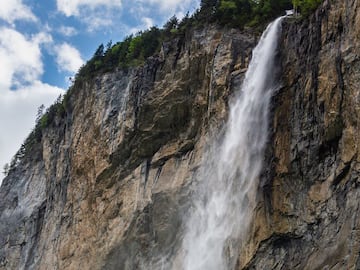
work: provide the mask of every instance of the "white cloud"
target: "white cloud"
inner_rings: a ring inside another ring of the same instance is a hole
[[[153,26],[154,25],[154,21],[150,18],[146,17],[143,17],[142,20],[143,24],[144,24],[146,29],[147,29]]]
[[[130,4],[126,5],[124,4],[124,8],[139,20],[144,21],[143,17],[144,18],[150,17],[154,20],[154,24],[161,27],[170,17],[174,15],[180,20],[184,17],[187,12],[193,13],[200,5],[200,0],[135,0]],[[140,28],[144,26],[144,23],[135,28],[131,28],[131,30]]]
[[[82,12],[82,9],[90,10],[94,10],[100,7],[111,8],[120,8],[121,6],[121,0],[57,0],[57,9],[63,13],[67,16],[80,16]]]
[[[0,30],[0,71],[0,126],[2,131],[0,134],[0,171],[6,162],[9,162],[24,140],[33,126],[37,109],[41,104],[50,105],[59,94],[63,93],[62,89],[41,82],[40,78],[43,73],[43,68],[41,48],[42,45],[52,42],[51,36],[43,31],[30,37],[27,37],[13,29],[2,27]],[[0,174],[0,182],[2,177]]]
[[[147,3],[159,6],[161,10],[173,11],[177,9],[178,8],[182,8],[180,7],[185,6],[194,1],[190,0],[146,0]]]
[[[32,41],[39,45],[47,43],[52,43],[53,41],[52,37],[49,33],[45,32],[41,32],[37,34],[32,36]]]
[[[154,22],[151,18],[145,17],[144,16],[141,20],[142,24],[136,27],[130,28],[131,29],[127,31],[130,32],[128,33],[135,34],[142,30],[152,28],[150,27],[154,26]]]
[[[78,34],[78,32],[74,27],[66,26],[61,26],[58,31],[58,32],[67,37],[69,37],[74,36]]]
[[[2,0],[0,6],[0,19],[2,19],[6,21],[11,24],[13,24],[15,20],[19,20],[36,21],[37,20],[35,16],[28,7],[23,4],[21,0]]]
[[[5,163],[9,163],[12,157],[17,151],[35,124],[35,121],[37,109],[43,103],[46,107],[52,104],[57,97],[64,92],[62,89],[45,84],[37,80],[31,85],[15,91],[4,91],[4,88],[0,93],[0,124],[2,131],[0,134],[0,167],[1,173]],[[3,175],[0,173],[0,184]]]
[[[181,14],[185,12],[189,9],[193,9],[199,6],[199,0],[193,1],[195,0],[137,0],[144,5],[148,5],[149,4],[155,7],[158,7],[161,12],[166,13],[169,17],[173,14],[177,14],[177,13]]]
[[[67,43],[64,43],[60,45],[55,47],[56,59],[59,69],[67,72],[76,73],[81,66],[83,65],[84,61],[81,57],[80,53],[78,50]]]
[[[102,28],[109,27],[114,24],[114,20],[111,19],[111,15],[109,12],[103,11],[101,12],[95,12],[88,16],[83,17],[82,20],[87,26],[87,30],[90,32],[93,32],[98,30]]]
[[[0,89],[8,89],[15,84],[31,83],[33,81],[43,72],[43,65],[41,59],[40,45],[51,41],[51,36],[45,33],[40,33],[31,38],[27,38],[16,30],[2,27],[4,28],[0,28],[0,60]]]
[[[57,10],[67,16],[67,17],[74,16],[86,25],[87,31],[93,32],[102,28],[108,27],[113,25],[116,20],[115,17],[119,15],[118,12],[122,6],[122,0],[56,0],[57,4]]]

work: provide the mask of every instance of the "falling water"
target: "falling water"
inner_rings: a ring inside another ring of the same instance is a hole
[[[280,31],[282,18],[278,18],[267,27],[253,53],[253,57],[250,63],[240,92],[234,103],[231,106],[229,118],[222,141],[213,146],[205,158],[197,179],[200,183],[194,195],[194,206],[188,219],[182,246],[184,254],[183,266],[184,270],[217,270],[234,269],[239,251],[239,245],[249,224],[252,207],[258,181],[262,169],[263,155],[267,138],[269,105],[272,94],[276,88],[275,69],[275,54]]]

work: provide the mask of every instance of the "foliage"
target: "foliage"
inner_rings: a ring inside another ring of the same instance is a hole
[[[66,112],[63,101],[63,97],[60,95],[52,105],[47,109],[45,113],[43,112],[44,108],[44,105],[41,105],[38,109],[36,119],[36,123],[34,128],[22,144],[20,148],[13,157],[9,165],[4,168],[4,174],[8,175],[7,174],[16,168],[17,165],[22,161],[25,156],[30,156],[34,157],[42,138],[44,129],[54,125],[55,123],[55,118],[63,119],[66,114]]]
[[[40,125],[41,129],[44,129],[48,127],[52,124],[54,123],[54,119],[57,117],[62,118],[65,116],[65,109],[64,105],[62,101],[63,99],[61,95],[56,99],[56,100],[46,111],[46,112],[40,119],[37,123],[36,126]]]
[[[243,0],[233,1],[223,0],[225,1],[221,1],[217,14],[218,14],[220,23],[223,24],[228,24],[234,26],[243,26],[248,22],[250,21],[253,12],[252,11],[252,6],[250,2],[251,1]]]
[[[323,1],[319,0],[201,0],[200,7],[191,17],[187,13],[180,22],[175,16],[171,17],[164,25],[162,30],[154,26],[149,29],[127,37],[123,41],[113,44],[111,40],[105,46],[101,43],[92,57],[86,64],[81,67],[76,75],[74,80],[71,80],[72,85],[63,97],[59,96],[55,103],[48,108],[44,114],[44,105],[39,107],[35,127],[29,135],[4,171],[7,173],[15,168],[20,161],[29,153],[33,152],[34,148],[42,139],[43,131],[47,128],[55,125],[57,121],[63,120],[67,114],[71,113],[71,104],[70,100],[73,92],[82,87],[86,81],[91,80],[96,75],[113,70],[117,68],[125,69],[144,64],[146,59],[159,52],[162,43],[174,38],[183,39],[188,31],[197,27],[201,27],[205,24],[212,23],[218,23],[222,25],[227,25],[232,27],[261,26],[270,20],[284,13],[284,9],[289,9],[293,6],[306,16],[316,8]]]
[[[170,33],[173,30],[177,28],[179,22],[176,16],[175,15],[169,19],[167,23],[165,23],[164,27],[163,25],[163,30],[165,35]]]
[[[228,25],[232,27],[257,26],[261,26],[284,13],[285,10],[293,7],[298,10],[300,10],[302,14],[306,16],[319,6],[322,1],[320,0],[201,0],[201,9],[194,15],[197,23],[206,22],[217,22],[223,25]]]
[[[6,163],[3,168],[3,173],[6,177],[7,176],[10,170],[10,167],[8,163]]]
[[[7,165],[4,169],[4,174],[9,174],[9,172],[13,171],[23,158],[29,154],[33,155],[34,151],[33,150],[37,143],[39,143],[42,135],[41,130],[38,126],[36,126],[29,135],[16,153],[11,160],[10,165]]]
[[[309,14],[313,11],[321,4],[322,0],[293,0],[292,2],[294,7],[296,10],[300,10],[301,14],[302,14],[305,16],[309,15]]]
[[[35,123],[39,122],[44,113],[45,108],[44,104],[43,104],[39,106],[37,111],[36,120],[35,122],[37,122]]]
[[[290,9],[292,5],[290,0],[221,0],[217,1],[213,0],[202,0],[202,6],[206,6],[207,8],[198,12],[206,13],[202,17],[212,17],[211,21],[217,21],[221,24],[225,25],[229,25],[233,27],[243,27],[247,25],[256,26],[263,24],[271,19],[278,16],[283,13],[285,9]],[[208,6],[211,1],[214,7],[211,10]]]
[[[126,69],[132,67],[144,64],[147,58],[159,52],[162,43],[175,37],[184,37],[185,33],[191,28],[214,22],[233,27],[256,26],[262,26],[270,20],[284,13],[284,10],[292,8],[293,4],[305,13],[309,12],[318,6],[321,0],[201,0],[200,7],[191,17],[187,14],[180,22],[175,16],[171,17],[164,25],[162,30],[154,26],[147,30],[139,32],[135,35],[131,35],[125,38],[122,42],[118,42],[114,44],[110,40],[106,45],[100,44],[93,56],[84,66],[80,68],[75,80],[87,80],[92,78],[94,73],[102,73],[110,71],[116,68]]]
[[[166,30],[161,30],[156,27],[151,27],[151,28],[135,35],[131,35],[125,38],[124,41],[112,45],[111,40],[106,46],[106,51],[102,43],[98,48],[91,59],[81,68],[76,76],[76,80],[87,79],[91,78],[95,72],[98,74],[112,70],[117,67],[125,69],[131,67],[143,64],[147,58],[159,51],[161,42],[163,41],[163,37],[162,33]]]

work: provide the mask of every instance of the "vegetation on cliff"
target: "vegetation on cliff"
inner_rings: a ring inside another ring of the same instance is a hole
[[[163,42],[174,38],[183,38],[188,30],[210,23],[215,23],[226,26],[242,28],[248,26],[254,27],[263,26],[270,20],[284,13],[284,10],[294,7],[306,15],[320,4],[322,0],[201,0],[200,7],[192,16],[187,15],[180,21],[174,16],[160,29],[154,26],[149,29],[127,37],[121,42],[114,44],[110,41],[105,48],[102,43],[98,48],[91,59],[81,68],[76,76],[76,80],[93,78],[94,72],[98,74],[112,70],[115,68],[128,68],[144,64],[145,60],[149,57],[159,52]]]
[[[218,24],[227,27],[235,27],[239,28],[250,27],[262,27],[270,20],[284,13],[284,10],[294,7],[303,14],[306,15],[315,9],[323,0],[201,0],[200,7],[192,16],[187,15],[180,21],[174,16],[169,19],[161,29],[155,26],[149,29],[127,37],[122,41],[114,44],[110,41],[106,46],[102,44],[98,47],[93,56],[86,64],[81,67],[76,75],[72,85],[63,98],[59,97],[52,106],[47,109],[45,113],[38,117],[35,127],[13,158],[10,164],[4,170],[6,174],[15,168],[16,166],[27,153],[33,151],[36,143],[41,141],[42,134],[44,129],[53,125],[56,118],[63,119],[71,111],[70,100],[72,93],[78,89],[82,88],[84,82],[90,81],[97,75],[111,71],[117,68],[123,69],[127,69],[143,65],[148,58],[160,52],[161,47],[163,43],[176,38],[181,40],[185,38],[186,33],[197,27],[202,27],[207,24]]]

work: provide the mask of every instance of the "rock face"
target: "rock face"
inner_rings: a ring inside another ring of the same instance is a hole
[[[360,1],[344,0],[346,1],[324,1],[322,7],[307,21],[298,23],[288,20],[284,27],[281,56],[283,71],[282,88],[274,98],[273,121],[273,134],[269,144],[268,174],[259,195],[262,193],[258,209],[254,216],[253,229],[242,256],[241,269],[360,269],[360,143]]]
[[[213,25],[189,32],[184,38],[176,39],[164,44],[160,54],[149,59],[143,67],[127,71],[115,70],[77,85],[70,99],[66,119],[56,119],[55,124],[44,131],[41,143],[35,147],[32,156],[28,156],[5,178],[0,190],[0,269],[159,269],[163,259],[177,252],[182,228],[182,217],[187,208],[193,176],[201,163],[201,157],[208,140],[226,122],[229,101],[233,92],[238,90],[258,36],[238,30],[227,30]],[[282,69],[282,87],[273,98],[272,127],[266,157],[266,163],[257,198],[258,203],[247,239],[239,256],[238,269],[360,269],[360,90],[360,2],[356,0],[325,1],[315,14],[306,20],[285,19],[278,59]],[[170,268],[181,269],[176,260]]]
[[[126,72],[117,70],[97,77],[90,81],[77,84],[69,101],[69,109],[65,121],[56,121],[55,126],[45,130],[38,151],[34,157],[26,157],[4,181],[1,190],[0,216],[2,221],[0,227],[0,269],[136,269],[145,264],[157,265],[157,257],[175,248],[183,210],[186,206],[188,189],[183,188],[189,184],[201,160],[202,149],[210,129],[214,130],[226,119],[228,94],[238,86],[257,39],[249,34],[213,27],[193,31],[182,40],[173,40],[163,45],[160,55],[150,58],[144,67]]]

